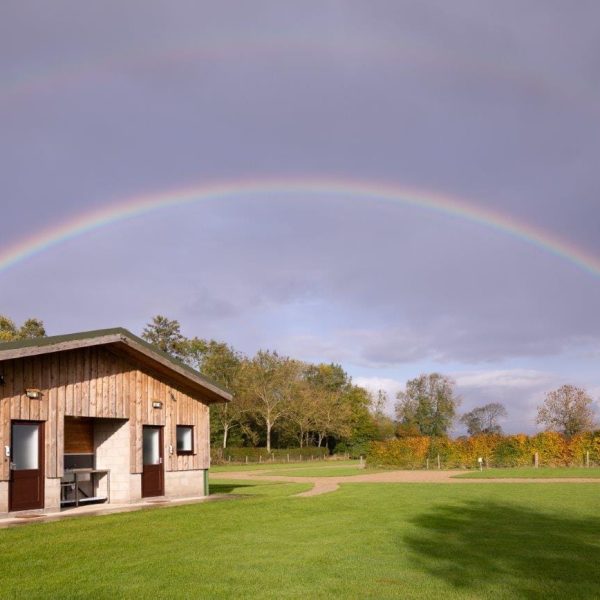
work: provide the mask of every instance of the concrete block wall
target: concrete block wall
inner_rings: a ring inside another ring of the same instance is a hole
[[[141,500],[141,474],[130,474],[130,502],[137,502]]]
[[[45,478],[44,495],[44,510],[50,511],[60,510],[60,486],[61,480],[57,478],[51,478],[53,479]]]
[[[111,503],[131,502],[130,450],[130,429],[128,420],[108,419],[95,419],[94,424],[94,442],[96,457],[96,469],[110,469],[110,485]],[[99,480],[99,486],[106,485],[105,478]],[[104,486],[99,492],[104,493]]]
[[[165,472],[165,495],[168,497],[193,497],[204,496],[204,470],[189,470],[187,471],[177,471]]]
[[[8,499],[9,501],[8,489],[9,485],[7,481],[0,481],[0,514],[8,513]]]

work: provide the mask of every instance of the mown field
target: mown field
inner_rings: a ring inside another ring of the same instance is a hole
[[[335,477],[356,475],[381,472],[385,469],[368,467],[357,460],[340,460],[338,461],[310,461],[299,463],[286,463],[260,464],[252,466],[248,465],[224,465],[211,468],[211,472],[220,474],[226,476],[226,472],[239,471],[261,471],[261,475],[272,476],[270,475],[308,477]]]
[[[307,498],[290,498],[310,485],[212,479],[212,493],[229,494],[235,499],[99,517],[88,517],[0,530],[0,597],[5,598],[507,598],[592,598],[600,596],[600,511],[597,484],[571,484],[564,482],[545,484],[344,484],[338,492]]]
[[[589,468],[581,467],[543,467],[539,468],[529,467],[520,467],[516,468],[492,468],[455,475],[456,478],[483,479],[524,478],[554,478],[558,479],[579,478],[600,478],[600,468],[594,467]]]
[[[210,470],[212,474],[223,473],[234,471],[244,471],[265,470],[265,471],[315,468],[322,469],[349,467],[358,470],[360,461],[355,460],[315,461],[311,461],[284,463],[269,463],[271,462],[248,464],[229,464],[212,466]]]

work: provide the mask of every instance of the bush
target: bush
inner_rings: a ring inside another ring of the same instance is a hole
[[[494,467],[515,467],[532,465],[534,454],[538,452],[539,466],[579,466],[585,464],[586,453],[589,452],[590,464],[597,464],[600,460],[600,432],[581,433],[569,438],[559,433],[548,431],[530,437],[522,434],[504,436],[495,434],[483,435],[454,439],[439,437],[432,438],[415,436],[382,442],[374,442],[370,444],[367,457],[371,464],[404,468],[425,468],[429,459],[429,468],[436,468],[439,456],[440,468],[477,468],[480,456],[484,461],[485,466]]]
[[[411,436],[382,442],[371,442],[369,450],[368,459],[369,464],[385,466],[398,466],[404,468],[424,468],[426,463],[427,456],[430,444],[430,438],[426,437]]]
[[[338,455],[346,455],[352,459],[358,459],[361,457],[366,457],[369,450],[369,442],[359,442],[351,444],[348,444],[344,442],[340,442],[335,446],[334,453]]]

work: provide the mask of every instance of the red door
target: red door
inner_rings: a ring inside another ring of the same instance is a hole
[[[9,510],[14,511],[44,508],[44,424],[39,422],[23,421],[13,421],[11,425],[11,454],[9,492]]]
[[[163,433],[162,427],[148,426],[143,426],[143,461],[142,484],[142,497],[147,497],[160,496],[164,495]]]

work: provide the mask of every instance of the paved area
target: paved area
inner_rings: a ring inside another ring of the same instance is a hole
[[[8,517],[0,518],[0,528],[12,527],[30,523],[49,522],[84,516],[95,516],[137,511],[141,510],[173,506],[234,499],[239,496],[224,494],[216,494],[209,497],[191,497],[175,499],[161,498],[150,498],[136,503],[118,504],[103,504],[89,505],[52,512],[36,511],[24,511],[17,513],[11,513]]]
[[[600,483],[600,478],[517,478],[495,479],[458,479],[453,476],[469,471],[404,470],[336,477],[302,477],[271,475],[264,475],[265,471],[259,470],[255,471],[223,472],[216,474],[218,478],[238,480],[263,480],[296,483],[313,483],[313,489],[296,495],[300,497],[314,496],[338,490],[340,483],[431,483],[454,484],[491,484],[514,483]]]

